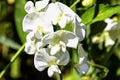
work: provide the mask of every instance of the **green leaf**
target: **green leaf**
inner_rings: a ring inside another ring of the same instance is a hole
[[[15,7],[15,13],[14,17],[15,19],[16,29],[18,33],[18,35],[22,43],[26,42],[25,41],[26,35],[23,31],[22,26],[22,22],[24,17],[26,13],[24,9],[24,8],[26,1],[27,0],[16,0]]]
[[[115,14],[120,13],[119,9],[120,11],[120,6],[109,6],[101,4],[99,7],[100,7],[100,9],[98,14],[94,19],[92,22],[100,21],[105,20],[105,19],[110,17]]]
[[[95,22],[105,20],[105,19],[110,17],[115,14],[120,13],[119,9],[120,11],[120,6],[111,6],[103,4],[96,4],[96,6],[94,6],[90,8],[89,8],[82,14],[81,19],[82,17],[82,22],[85,24],[89,24],[90,23],[91,24]]]
[[[85,24],[89,24],[92,20],[94,16],[95,8],[95,6],[94,6],[90,8],[89,8],[82,14],[81,19],[82,17],[82,22]]]
[[[10,47],[11,48],[18,50],[21,46],[21,45],[11,39],[8,38],[2,35],[0,35],[0,43],[4,44]]]

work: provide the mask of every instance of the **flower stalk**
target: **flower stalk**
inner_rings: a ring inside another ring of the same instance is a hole
[[[77,0],[69,7],[72,8],[81,1],[79,0]]]
[[[15,54],[11,59],[9,63],[7,65],[0,73],[0,79],[1,79],[10,66],[17,58],[23,50],[25,46],[25,45],[24,43],[21,47]]]

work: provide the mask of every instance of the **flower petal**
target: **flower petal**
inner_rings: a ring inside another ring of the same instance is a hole
[[[35,39],[34,32],[31,32],[27,34],[26,41],[29,42],[35,42]]]
[[[50,54],[53,55],[57,54],[60,50],[60,46],[58,45],[54,45],[56,46],[51,47],[51,51]]]
[[[48,76],[51,77],[53,76],[54,72],[56,72],[60,74],[61,74],[61,72],[58,66],[56,65],[52,65],[52,66],[48,68]]]
[[[57,55],[56,53],[57,60],[57,64],[60,65],[67,65],[70,59],[70,56],[68,51],[67,50],[64,52],[61,50]]]
[[[48,44],[52,45],[56,45],[57,44],[61,41],[65,43],[67,47],[76,48],[77,48],[78,41],[78,37],[73,33],[69,31],[64,30],[61,30],[57,31],[51,34],[49,34],[43,37],[41,41],[43,41],[41,42],[45,44],[44,45]]]
[[[38,30],[45,34],[53,32],[53,27],[51,23],[47,18],[45,14],[45,13],[40,12],[42,13],[37,12],[33,12],[33,13],[28,14],[24,17],[23,24],[23,31],[25,32],[29,32],[34,31],[35,33],[37,29]]]
[[[59,15],[60,17],[61,12],[57,6],[53,3],[51,3],[47,6],[49,7],[46,9],[47,18],[52,21],[53,24],[56,25],[58,21]]]
[[[57,58],[55,56],[51,56],[49,55],[50,51],[50,49],[48,48],[42,48],[37,52],[36,53],[34,58],[34,62],[36,69],[39,69],[37,70],[41,71],[46,68],[53,64],[55,64]],[[41,63],[42,63],[42,64],[41,65]]]
[[[65,12],[65,14],[68,13],[72,15],[75,15],[74,11],[71,10],[73,9],[71,9],[67,6],[64,4],[60,2],[56,2],[55,5],[57,5],[64,15]]]
[[[48,54],[48,50],[46,49],[41,49],[37,52],[36,53],[34,58],[34,62],[35,68],[39,70],[40,71],[42,71],[49,66],[48,62],[47,61],[48,56],[49,58]]]
[[[39,25],[40,19],[40,14],[35,12],[28,14],[24,17],[23,22],[23,31],[26,32],[35,31],[37,26],[41,26]]]
[[[76,65],[76,69],[78,72],[83,74],[87,73],[90,67],[89,63],[88,62],[84,62],[86,63]]]
[[[79,44],[78,47],[78,54],[79,60],[79,64],[81,64],[87,61],[87,55],[82,46],[82,44]]]
[[[62,31],[63,32],[61,37],[61,41],[65,43],[67,47],[76,48],[77,48],[78,42],[78,37],[73,33],[69,31],[64,31],[66,30]]]
[[[82,23],[79,22],[81,21],[79,17],[78,18],[76,14],[76,17],[75,17],[73,22],[74,26],[74,33],[78,36],[80,41],[82,41],[85,37],[85,25]]]
[[[44,0],[40,1],[36,1],[35,4],[36,11],[39,11],[47,6],[49,2],[49,0]]]
[[[35,68],[39,71],[41,71],[46,70],[44,69],[48,67],[48,63],[41,61],[39,61],[39,62],[35,60],[34,62]]]
[[[43,41],[41,42],[46,44],[44,45],[48,44],[53,45],[57,44],[61,41],[65,43],[67,47],[76,48],[77,48],[78,41],[78,37],[73,33],[69,31],[64,30],[60,30],[58,31],[57,31],[52,34],[47,35],[43,37],[41,41]]]
[[[25,10],[27,13],[31,13],[34,12],[34,5],[32,1],[28,1],[25,5]]]
[[[36,50],[35,46],[33,42],[27,42],[25,45],[25,51],[26,53],[31,55],[34,54],[35,54]]]

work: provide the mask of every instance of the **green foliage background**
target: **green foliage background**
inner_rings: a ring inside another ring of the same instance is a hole
[[[76,73],[74,69],[72,69],[68,70],[69,66],[65,66],[66,70],[63,76],[63,80],[120,80],[120,43],[114,45],[108,48],[106,48],[104,44],[104,39],[100,49],[98,43],[94,43],[92,42],[92,38],[96,35],[103,33],[103,31],[106,25],[104,21],[107,18],[112,18],[114,17],[118,19],[118,23],[120,20],[120,0],[96,0],[94,4],[92,6],[86,7],[81,4],[83,0],[79,0],[81,1],[71,8],[81,17],[83,23],[87,25],[87,31],[86,29],[87,34],[85,39],[82,42],[83,46],[85,50],[88,54],[88,59],[89,59],[91,63],[95,64],[96,65],[91,65],[89,72],[85,75],[83,75]],[[22,21],[26,13],[24,9],[24,6],[27,0],[0,0],[0,70],[1,72],[4,68],[9,62],[11,58],[14,54],[21,46],[21,45],[25,43],[26,38],[25,40],[26,34],[23,32],[22,27]],[[40,72],[35,69],[33,63],[33,56],[29,55],[28,55],[23,51],[22,53],[10,67],[5,74],[3,78],[0,79],[1,80],[56,80],[56,78],[55,77],[51,78],[48,77],[46,71]],[[54,2],[59,1],[67,5],[67,6],[71,6],[76,0],[51,0],[51,2]],[[106,73],[106,67],[109,71],[107,75]],[[73,53],[75,53],[74,50]],[[37,0],[32,0],[35,1]],[[68,64],[71,65],[73,64]]]

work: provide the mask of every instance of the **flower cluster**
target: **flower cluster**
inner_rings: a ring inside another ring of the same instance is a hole
[[[37,70],[42,71],[47,68],[48,68],[48,76],[53,76],[54,72],[61,73],[61,71],[58,66],[59,65],[64,66],[68,64],[70,60],[70,55],[68,50],[66,49],[68,48],[72,48],[77,49],[78,47],[79,62],[77,66],[76,67],[78,71],[84,73],[88,71],[89,67],[89,65],[86,58],[85,52],[83,49],[81,44],[78,43],[83,40],[85,37],[85,26],[81,21],[80,17],[73,11],[67,6],[61,2],[49,3],[49,0],[43,0],[41,1],[36,1],[35,4],[31,1],[28,1],[25,6],[25,10],[27,13],[23,20],[23,31],[28,33],[27,37],[26,38],[25,52],[29,54],[33,54],[35,55],[34,59],[34,63],[35,67]]]

